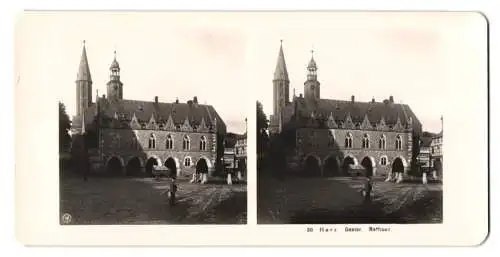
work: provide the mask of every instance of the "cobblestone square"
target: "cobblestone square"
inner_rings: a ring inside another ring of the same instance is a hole
[[[66,212],[72,216],[69,224],[90,224],[101,225],[124,224],[246,224],[247,210],[246,184],[238,184],[228,185],[221,181],[213,181],[208,184],[191,184],[186,181],[178,181],[177,204],[170,208],[168,204],[167,196],[163,194],[168,186],[168,182],[164,180],[157,181],[151,178],[90,178],[86,183],[83,179],[71,178],[64,178],[61,182],[60,208],[61,218]]]
[[[403,183],[399,184],[377,180],[373,183],[373,200],[369,206],[364,205],[361,191],[363,187],[363,179],[344,177],[341,178],[311,178],[307,179],[289,178],[280,181],[272,178],[264,178],[259,180],[258,199],[258,224],[281,224],[285,223],[312,224],[324,223],[329,224],[356,224],[389,223],[398,224],[421,223],[442,223],[442,184]]]

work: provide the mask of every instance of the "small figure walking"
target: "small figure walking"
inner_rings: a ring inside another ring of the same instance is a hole
[[[176,196],[177,186],[175,180],[175,178],[171,178],[171,180],[168,192],[169,204],[169,206],[174,206],[176,202]]]
[[[372,179],[371,177],[367,177],[367,179],[365,182],[364,187],[362,191],[362,195],[364,196],[364,203],[366,204],[370,204],[372,199],[373,186]]]

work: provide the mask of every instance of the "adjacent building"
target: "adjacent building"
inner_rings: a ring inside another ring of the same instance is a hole
[[[354,96],[345,100],[330,98],[324,98],[321,94],[321,85],[318,74],[318,66],[312,56],[307,66],[307,73],[304,85],[304,94],[295,95],[295,90],[290,101],[289,92],[290,83],[282,44],[280,46],[273,81],[273,112],[270,116],[270,124],[269,131],[272,138],[287,138],[281,141],[287,143],[287,147],[283,149],[287,171],[307,176],[340,176],[356,173],[360,173],[370,176],[386,175],[396,173],[402,180],[402,174],[408,172],[416,161],[419,150],[419,139],[422,132],[422,125],[409,105],[396,103],[392,96],[382,101],[371,100],[366,102],[356,101]]]
[[[235,152],[235,157],[237,161],[238,170],[243,174],[241,175],[246,175],[247,171],[247,134],[246,131],[243,135],[239,135],[236,137]]]
[[[443,174],[443,130],[441,130],[441,132],[437,134],[432,138],[431,147],[431,163],[433,171],[435,171],[437,177],[442,178]],[[442,122],[442,117],[441,120]]]
[[[85,134],[87,148],[92,172],[100,174],[141,176],[142,175],[151,175],[154,166],[167,166],[176,177],[183,176],[189,177],[196,172],[211,175],[222,167],[222,161],[224,152],[223,139],[226,132],[226,125],[213,105],[200,104],[196,96],[186,102],[181,102],[177,99],[170,102],[160,101],[158,96],[151,97],[151,101],[124,99],[124,85],[120,78],[121,69],[115,55],[109,69],[109,80],[107,84],[107,94],[101,96],[97,95],[92,102],[92,79],[86,49],[84,44],[76,81],[76,90],[77,110],[73,122],[72,133],[75,139],[80,135]],[[83,145],[76,143],[73,148]]]

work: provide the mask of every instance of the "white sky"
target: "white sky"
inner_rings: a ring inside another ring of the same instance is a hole
[[[351,94],[359,101],[370,101],[373,96],[378,102],[393,95],[396,102],[408,103],[423,124],[425,131],[438,132],[441,128],[440,116],[446,113],[443,99],[453,90],[458,90],[450,81],[456,81],[453,65],[486,48],[472,43],[478,23],[482,18],[478,14],[467,15],[436,13],[356,13],[342,12],[228,13],[195,12],[191,13],[74,13],[25,16],[18,25],[16,46],[17,74],[27,84],[44,86],[65,103],[71,115],[75,112],[75,81],[81,54],[83,40],[87,41],[87,51],[93,82],[93,98],[97,88],[100,94],[104,94],[115,47],[121,68],[121,78],[124,85],[124,98],[152,101],[157,94],[160,101],[172,102],[177,96],[182,103],[197,95],[200,102],[214,105],[228,126],[229,131],[240,133],[245,129],[245,117],[251,118],[248,106],[255,108],[255,99],[262,101],[267,115],[272,111],[272,80],[277,58],[280,39],[284,40],[285,57],[290,77],[290,97],[295,87],[297,94],[302,93],[311,48],[315,51],[314,56],[319,68],[318,73],[322,98],[350,99]]]

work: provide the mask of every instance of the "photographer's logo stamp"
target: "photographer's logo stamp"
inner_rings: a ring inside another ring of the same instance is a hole
[[[62,216],[62,224],[70,224],[72,219],[72,216],[68,213],[64,213]]]

